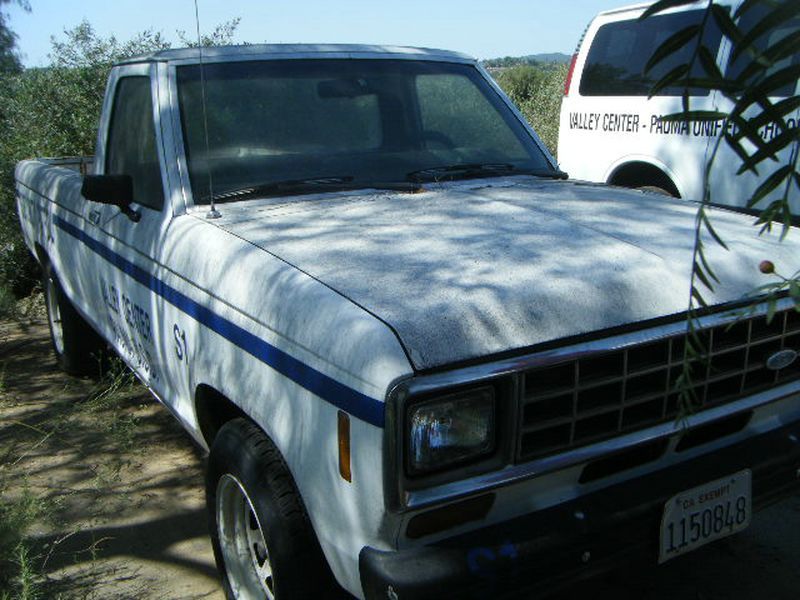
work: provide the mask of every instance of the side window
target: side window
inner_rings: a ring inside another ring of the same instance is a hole
[[[663,60],[650,71],[645,74],[645,66],[656,49],[671,36],[681,30],[701,22],[703,15],[703,10],[695,10],[654,16],[641,21],[637,19],[609,23],[600,27],[595,36],[588,54],[580,84],[580,94],[584,96],[647,96],[654,83],[679,65],[691,61],[694,47],[690,44]],[[722,36],[713,21],[707,25],[704,43],[713,56],[717,56]],[[678,96],[683,94],[683,86],[671,86],[659,91],[659,96]],[[690,94],[696,96],[708,95],[708,90],[691,89]],[[702,76],[702,69],[698,63],[693,68],[693,76]]]
[[[141,76],[120,78],[116,89],[107,145],[106,174],[126,174],[131,176],[133,181],[133,197],[135,202],[143,206],[157,210],[163,207],[164,200],[161,176],[156,146],[150,78]]]
[[[785,38],[800,31],[800,18],[795,17],[769,29],[755,39],[754,46],[762,52],[772,47]],[[767,13],[767,7],[757,5],[753,7],[744,14],[738,24],[739,28],[747,35],[760,23]],[[728,64],[725,75],[730,79],[736,79],[741,76],[747,64],[753,60],[751,55],[746,52]],[[767,77],[774,72],[800,63],[800,52],[797,51],[773,66],[766,74]],[[775,92],[777,96],[792,96],[796,88],[796,82],[789,82]]]

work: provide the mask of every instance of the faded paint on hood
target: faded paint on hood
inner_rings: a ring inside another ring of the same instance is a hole
[[[651,194],[577,182],[517,177],[427,185],[422,193],[356,192],[252,201],[222,206],[219,226],[296,266],[381,318],[395,330],[417,369],[426,369],[685,311],[688,301],[696,205]],[[777,234],[758,236],[751,217],[713,210],[713,223],[731,248],[727,252],[707,238],[708,255],[722,284],[705,297],[712,303],[734,302],[771,279],[757,271],[759,262],[769,257],[784,274],[798,270],[800,259],[796,230],[781,244]]]

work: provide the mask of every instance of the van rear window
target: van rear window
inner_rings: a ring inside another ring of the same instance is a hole
[[[753,44],[758,51],[763,52],[779,43],[783,39],[800,31],[800,17],[795,17],[767,28],[755,38]],[[745,34],[749,34],[757,27],[761,29],[760,24],[763,19],[768,16],[768,6],[754,6],[744,14],[738,25]],[[752,61],[752,57],[747,53],[742,53],[733,61],[728,63],[725,76],[730,79],[738,79],[743,73],[746,66]],[[779,70],[800,64],[800,48],[791,55],[786,57],[772,66],[764,76],[768,77]],[[798,81],[790,81],[781,87],[773,90],[773,96],[790,96],[794,94]],[[752,84],[754,78],[750,77],[745,83]]]
[[[647,96],[655,82],[679,65],[690,62],[694,49],[693,45],[689,45],[665,59],[645,74],[645,65],[656,49],[667,39],[675,33],[694,24],[700,24],[704,10],[694,10],[650,17],[641,21],[637,19],[609,23],[600,27],[591,45],[580,82],[580,94],[584,96]],[[707,26],[704,43],[713,56],[717,56],[722,36],[712,19]],[[666,87],[658,93],[662,96],[678,96],[683,94],[684,88],[680,86]],[[692,89],[689,94],[697,96],[708,95],[708,90]],[[698,76],[702,74],[700,65],[696,65],[694,75]]]

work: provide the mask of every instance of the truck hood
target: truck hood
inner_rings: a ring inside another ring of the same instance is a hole
[[[680,313],[687,309],[693,250],[696,204],[654,194],[571,181],[551,181],[526,176],[428,185],[420,193],[362,191],[242,202],[223,206],[219,226],[302,270],[378,317],[395,331],[416,370],[424,370],[601,330]],[[800,249],[795,230],[781,243],[777,233],[759,236],[752,217],[716,209],[710,212],[713,224],[730,248],[729,252],[705,238],[708,259],[722,283],[704,294],[710,305],[738,301],[772,278],[758,272],[759,261],[770,258],[781,273],[793,273],[800,265]]]

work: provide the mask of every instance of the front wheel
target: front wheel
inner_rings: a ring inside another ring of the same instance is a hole
[[[239,418],[229,422],[221,428],[213,443],[209,459],[206,486],[207,505],[214,553],[227,599],[264,599],[327,598],[332,587],[332,578],[292,478],[278,450],[259,428],[249,421]]]
[[[65,294],[51,264],[46,262],[43,271],[43,285],[48,321],[54,353],[58,366],[68,374],[77,376],[96,375],[101,372],[102,351],[105,345],[100,337],[75,309]]]

